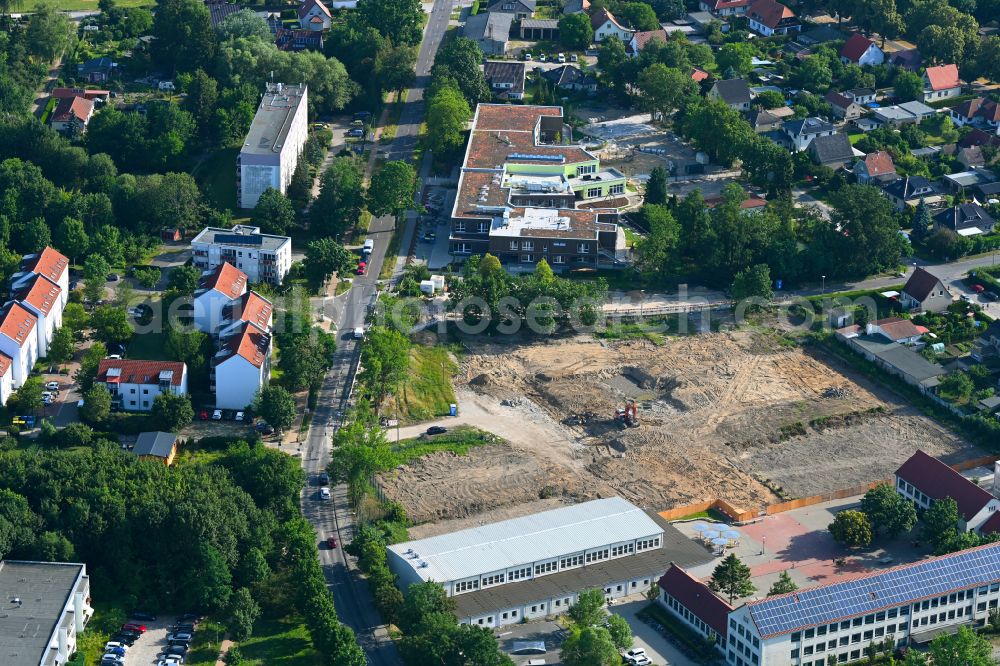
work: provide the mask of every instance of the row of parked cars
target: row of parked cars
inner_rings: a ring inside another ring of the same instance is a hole
[[[146,625],[142,623],[156,621],[156,615],[144,612],[134,612],[131,616],[132,620],[124,624],[118,632],[112,636],[105,646],[105,652],[100,662],[101,666],[124,666],[128,651],[147,630]],[[169,628],[166,647],[158,654],[157,666],[182,666],[192,641],[198,618],[192,614],[186,614],[179,617],[176,623]]]

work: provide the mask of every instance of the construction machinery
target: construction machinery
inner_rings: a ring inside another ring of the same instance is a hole
[[[633,427],[639,427],[639,422],[637,412],[637,408],[635,400],[628,400],[623,408],[616,409],[615,414],[615,420],[623,429]]]

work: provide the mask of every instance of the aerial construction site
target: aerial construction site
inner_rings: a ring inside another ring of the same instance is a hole
[[[893,395],[849,373],[835,361],[787,344],[767,331],[738,331],[666,338],[662,346],[643,340],[602,342],[586,336],[544,341],[509,338],[496,341],[468,340],[456,384],[461,420],[502,436],[509,443],[472,449],[466,456],[436,453],[384,475],[379,482],[388,497],[402,502],[415,522],[448,520],[440,529],[534,511],[554,503],[617,495],[643,506],[660,510],[720,498],[749,510],[788,498],[805,497],[886,478],[917,448],[948,460],[963,460],[983,454]]]

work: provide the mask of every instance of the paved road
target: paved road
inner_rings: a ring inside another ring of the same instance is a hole
[[[374,250],[369,260],[368,274],[356,277],[353,286],[344,297],[335,300],[329,313],[337,324],[338,343],[331,370],[325,378],[317,408],[313,416],[301,462],[310,480],[302,495],[302,511],[315,528],[321,541],[332,535],[337,536],[338,548],[320,547],[320,559],[334,598],[340,619],[354,629],[371,665],[396,666],[402,662],[375,609],[365,581],[360,576],[356,567],[340,546],[353,538],[353,516],[344,484],[333,488],[332,500],[320,501],[315,477],[329,465],[331,439],[349,402],[353,378],[351,372],[356,359],[357,343],[350,337],[353,329],[364,325],[368,309],[374,303],[377,293],[377,281],[395,222],[390,216],[372,219],[368,237],[374,240]],[[412,157],[423,113],[423,94],[436,51],[447,27],[454,0],[435,0],[417,60],[415,85],[407,94],[408,101],[401,114],[396,137],[386,150],[391,159],[408,159]]]

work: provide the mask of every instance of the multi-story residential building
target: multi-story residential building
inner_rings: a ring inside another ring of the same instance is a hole
[[[51,247],[46,247],[40,252],[23,256],[19,272],[11,277],[12,292],[17,291],[25,287],[35,274],[42,275],[57,284],[61,288],[60,296],[63,307],[68,303],[69,285],[69,259]]]
[[[920,645],[959,626],[984,623],[1000,601],[1000,544],[995,543],[859,576],[854,578],[751,601],[728,612],[723,634],[718,631],[723,606],[706,598],[713,593],[701,582],[670,572],[661,581],[661,604],[692,628],[707,626],[718,639],[729,666],[826,666],[831,655],[839,664],[861,660],[868,645],[888,640],[895,646]]]
[[[47,356],[48,346],[51,342],[55,332],[62,324],[63,303],[61,296],[61,289],[58,284],[41,274],[34,274],[20,290],[14,294],[14,299],[36,317],[35,333],[37,337],[38,354],[41,358]]]
[[[964,531],[995,531],[995,529],[984,529],[988,524],[990,528],[1000,527],[997,520],[990,521],[997,516],[1000,501],[988,491],[965,477],[943,462],[918,449],[895,473],[895,487],[898,493],[915,504],[918,509],[925,510],[935,501],[950,497],[956,502],[959,513],[959,523],[956,527]]]
[[[170,393],[177,395],[187,395],[187,364],[179,362],[136,360],[102,359],[99,364],[95,382],[104,385],[112,395],[112,408],[118,410],[147,412],[151,410],[156,397],[161,394]]]
[[[249,291],[223,307],[221,315],[222,319],[219,329],[219,335],[225,335],[233,327],[245,322],[249,322],[266,331],[271,329],[273,321],[273,303],[254,291]]]
[[[601,588],[609,599],[647,591],[671,561],[707,562],[709,555],[654,513],[641,510],[618,496],[579,504],[434,537],[388,546],[388,564],[404,588],[414,583],[433,581],[443,586],[448,596],[454,597],[460,622],[492,628],[565,612],[585,589]]]
[[[562,107],[480,104],[477,108],[452,213],[450,252],[457,259],[502,249],[502,260],[515,267],[530,268],[543,257],[554,267],[620,265],[626,262],[624,235],[617,223],[617,206],[625,193],[626,177],[615,169],[601,168],[599,158],[577,145],[567,144],[572,130],[563,124]],[[523,240],[530,244],[526,252]]]
[[[750,4],[746,14],[750,29],[766,37],[789,34],[802,31],[802,24],[792,9],[774,0],[753,0]]]
[[[85,564],[74,563],[5,560],[0,563],[0,587],[4,595],[4,621],[0,623],[0,645],[4,645],[2,663],[6,666],[63,666],[77,650],[77,641],[93,614],[89,581]]]
[[[35,329],[38,320],[31,312],[17,302],[11,301],[0,309],[0,352],[11,358],[11,377],[13,389],[20,388],[27,379],[35,363],[39,359],[38,346],[38,339]]]
[[[204,332],[214,333],[224,321],[223,311],[230,303],[246,294],[248,289],[248,276],[228,262],[224,262],[214,269],[203,274],[193,298],[193,319],[195,327]]]
[[[248,225],[238,225],[230,229],[208,227],[198,234],[191,242],[194,266],[204,271],[212,271],[227,262],[244,273],[251,283],[280,284],[291,267],[292,242],[290,237],[260,233],[260,228]]]
[[[237,160],[237,199],[240,207],[246,209],[254,208],[261,194],[268,188],[274,188],[285,194],[296,167],[308,134],[308,115],[307,86],[303,84],[293,85],[269,82]]]
[[[0,353],[0,406],[5,405],[13,390],[13,375],[12,373],[13,359],[5,353]]]
[[[270,333],[256,324],[248,321],[243,321],[224,331],[220,336],[219,342],[220,348],[213,358],[210,379],[211,384],[216,396],[216,407],[228,409],[244,409],[252,404],[259,390],[269,382],[272,349]]]

